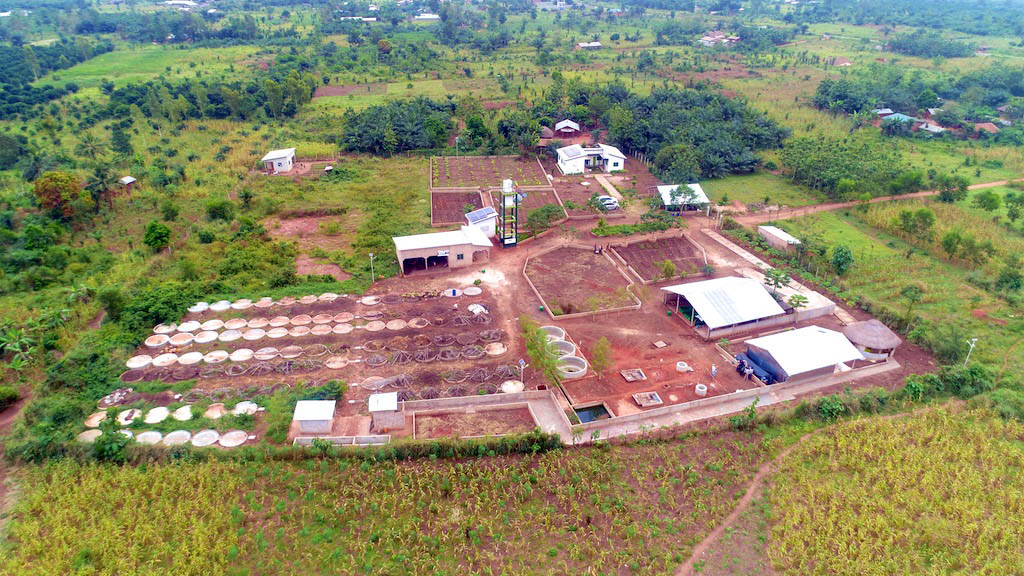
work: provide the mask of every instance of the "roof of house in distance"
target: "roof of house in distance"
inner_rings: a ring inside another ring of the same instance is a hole
[[[476,224],[483,221],[497,216],[496,210],[492,207],[488,206],[469,212],[465,216],[469,224]]]
[[[778,364],[790,377],[845,362],[865,359],[861,353],[842,333],[816,326],[810,326],[753,339],[747,340],[747,344],[767,351]]]
[[[314,421],[329,420],[333,418],[335,412],[336,400],[301,400],[296,403],[293,420],[298,421]]]
[[[569,119],[565,119],[555,124],[555,130],[561,130],[565,128],[571,129],[575,131],[579,131],[581,126],[577,123]]]
[[[587,154],[584,150],[583,147],[578,144],[575,144],[557,149],[557,154],[560,160],[565,161],[587,156]]]
[[[887,350],[897,348],[902,342],[900,337],[879,320],[874,319],[852,323],[844,328],[843,333],[853,343],[875,350]]]
[[[783,309],[760,282],[749,278],[735,277],[725,277],[715,279],[665,287],[661,289],[685,297],[705,324],[712,329],[744,323],[783,314]]]
[[[371,394],[368,400],[368,409],[370,412],[391,411],[396,411],[398,408],[398,392],[390,392],[388,393]]]
[[[285,149],[274,150],[267,153],[262,159],[263,162],[266,162],[287,157],[294,156],[296,148],[287,148]]]
[[[450,246],[472,244],[473,246],[492,247],[491,242],[481,229],[471,226],[463,226],[458,230],[396,237],[392,237],[397,250],[401,251],[440,248],[445,248]]]
[[[706,194],[699,183],[685,184],[685,186],[689,191],[677,192],[681,185],[665,185],[657,186],[657,190],[665,206],[670,206],[686,204],[692,205],[701,204],[709,204],[710,202]]]
[[[135,177],[129,176],[123,176],[123,177],[119,179],[119,183],[125,185],[133,183],[137,181]]]

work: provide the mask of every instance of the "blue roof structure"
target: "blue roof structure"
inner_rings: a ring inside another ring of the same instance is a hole
[[[921,121],[916,118],[900,113],[895,113],[884,118],[883,122],[884,121],[911,122],[917,122]]]
[[[489,218],[498,216],[496,210],[492,207],[485,207],[466,214],[466,218],[469,224],[476,224]]]

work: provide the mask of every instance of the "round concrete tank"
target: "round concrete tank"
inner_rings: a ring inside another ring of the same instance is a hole
[[[576,346],[571,342],[563,340],[550,340],[547,344],[547,350],[549,354],[559,357],[562,357],[575,355],[576,351]]]
[[[568,380],[577,379],[586,375],[588,368],[587,362],[582,358],[575,356],[564,356],[558,360],[557,369],[561,377]]]
[[[540,330],[545,333],[549,341],[554,340],[564,340],[566,335],[565,330],[557,326],[550,325],[540,327]]]
[[[695,392],[698,397],[704,397],[707,395],[708,389],[705,384],[697,384],[695,387]]]

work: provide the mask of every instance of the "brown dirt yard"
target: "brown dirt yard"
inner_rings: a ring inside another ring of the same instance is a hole
[[[436,226],[441,225],[460,224],[464,223],[464,216],[467,211],[467,207],[471,207],[471,211],[483,207],[481,194],[477,192],[445,192],[431,191],[431,223]]]
[[[564,246],[531,258],[526,265],[526,273],[551,310],[556,315],[615,308],[634,304],[626,288],[628,283],[606,254],[594,254],[592,249],[572,246]]]
[[[528,409],[524,407],[461,413],[456,412],[436,413],[416,413],[415,418],[415,438],[436,438],[453,436],[458,437],[485,435],[502,435],[528,432],[534,428],[536,424]]]
[[[663,272],[659,264],[669,259],[675,264],[677,275],[685,272],[689,275],[696,273],[704,266],[704,260],[702,254],[698,248],[685,237],[671,237],[654,240],[644,240],[625,245],[612,245],[612,249],[623,258],[630,267],[634,270],[645,280],[656,280]]]

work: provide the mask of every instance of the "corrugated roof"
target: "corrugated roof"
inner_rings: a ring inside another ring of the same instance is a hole
[[[285,149],[274,150],[269,152],[262,158],[261,162],[266,162],[278,159],[287,157],[294,156],[295,152],[295,148],[287,148]]]
[[[789,377],[846,362],[865,359],[863,355],[843,334],[817,326],[811,326],[745,341],[747,344],[764,350],[770,354]]]
[[[398,392],[391,392],[389,393],[380,393],[370,395],[368,402],[368,408],[370,412],[389,411],[396,411],[398,406]]]
[[[493,217],[497,216],[496,210],[492,207],[485,207],[480,209],[469,212],[465,216],[469,224],[475,224]]]
[[[557,149],[557,154],[560,161],[564,161],[576,159],[587,155],[582,146],[575,144]]]
[[[657,186],[657,190],[665,206],[709,204],[709,200],[706,194],[703,190],[700,184],[695,183],[686,185],[688,191],[676,192],[681,185],[667,185]]]
[[[580,129],[580,125],[572,120],[566,119],[555,124],[555,130],[560,130],[564,128],[571,128],[572,130],[579,131]]]
[[[328,420],[332,419],[335,413],[336,401],[332,400],[302,400],[297,402],[294,411],[293,420],[298,421],[315,421]]]
[[[685,297],[705,324],[712,329],[743,323],[783,314],[783,310],[763,285],[753,279],[737,277],[726,277],[715,279],[666,287],[661,289]]]
[[[483,232],[474,226],[463,226],[458,230],[396,237],[392,237],[397,251],[439,248],[444,248],[455,245],[471,244],[475,246],[484,246],[488,247],[493,246]]]

